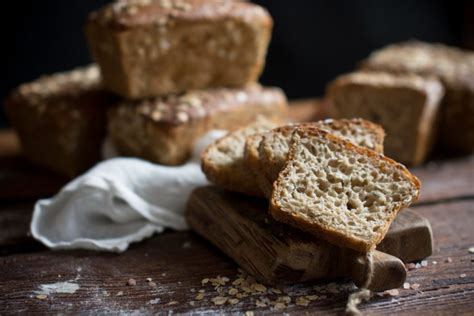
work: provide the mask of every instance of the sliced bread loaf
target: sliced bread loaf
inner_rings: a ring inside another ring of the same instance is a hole
[[[297,127],[309,127],[313,126],[327,131],[337,136],[345,138],[357,145],[369,148],[381,153],[383,152],[383,142],[385,134],[383,128],[378,125],[362,119],[348,119],[334,120],[330,119],[311,123],[306,123],[298,125],[290,125],[279,127],[261,135],[261,140],[258,144],[258,149],[255,148],[257,144],[255,141],[247,143],[246,149],[246,160],[249,166],[260,178],[258,182],[264,195],[269,198],[271,194],[273,183],[277,178],[287,159],[291,138],[293,133]]]
[[[404,166],[374,151],[358,146],[318,128],[310,127],[302,127],[295,130],[288,159],[273,188],[270,204],[270,213],[275,219],[314,234],[336,245],[364,252],[371,250],[383,239],[391,223],[400,209],[408,206],[418,198],[420,183]]]
[[[255,175],[249,171],[247,166],[244,161],[244,150],[246,138],[251,135],[267,131],[278,126],[278,122],[268,120],[260,116],[256,121],[223,137],[207,147],[203,153],[201,159],[202,162],[201,167],[206,176],[210,181],[227,189],[255,196],[263,196],[258,184],[257,184]]]

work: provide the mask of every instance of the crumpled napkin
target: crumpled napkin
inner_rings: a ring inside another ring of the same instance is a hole
[[[187,163],[181,166],[167,166],[159,165],[135,158],[115,158],[103,161],[84,174],[69,182],[54,198],[38,200],[35,205],[31,225],[31,232],[34,237],[48,247],[55,249],[86,249],[124,252],[132,242],[140,241],[167,228],[178,230],[184,230],[188,228],[184,215],[185,208],[189,195],[196,187],[206,185],[208,182],[200,167],[200,153],[209,144],[227,132],[218,130],[210,132],[198,141],[194,149],[192,157]],[[104,151],[110,155],[114,148],[106,147]]]

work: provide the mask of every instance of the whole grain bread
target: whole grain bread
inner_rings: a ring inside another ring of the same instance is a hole
[[[101,159],[101,146],[106,134],[106,111],[117,102],[116,98],[104,90],[102,86],[98,66],[90,65],[73,70],[44,76],[32,82],[22,84],[12,92],[5,102],[6,113],[21,142],[22,152],[28,160],[35,164],[49,169],[68,177],[73,177],[86,170]]]
[[[232,191],[235,191],[255,196],[263,196],[258,184],[257,179],[253,173],[249,171],[244,161],[244,148],[247,137],[251,135],[269,130],[277,126],[281,122],[270,121],[264,118],[258,118],[256,121],[243,128],[233,132],[210,145],[206,148],[201,157],[202,165],[202,170],[210,181]]]
[[[399,210],[410,205],[419,195],[420,181],[402,165],[372,150],[357,146],[348,141],[315,127],[300,127],[294,133],[288,160],[274,185],[270,203],[270,213],[275,219],[311,233],[336,245],[364,252],[371,250],[383,239],[391,223]]]
[[[345,138],[357,145],[369,148],[381,153],[383,152],[383,143],[385,135],[383,128],[378,125],[362,119],[347,119],[335,120],[330,119],[311,123],[297,124],[282,126],[260,135],[256,135],[247,139],[245,154],[245,160],[249,167],[256,175],[259,180],[258,182],[264,195],[269,199],[271,194],[273,183],[277,178],[287,159],[291,140],[294,131],[299,127],[309,127],[314,126],[325,130],[337,136]]]
[[[372,53],[360,66],[363,70],[399,73],[410,73],[425,76],[435,76],[442,82],[446,91],[442,103],[440,122],[439,143],[445,150],[461,153],[474,153],[474,52],[451,47],[441,44],[416,41],[409,41],[386,46]]]
[[[340,118],[362,117],[382,125],[386,131],[385,150],[386,155],[396,160],[409,165],[416,165],[422,163],[430,152],[437,132],[437,119],[444,90],[438,79],[407,74],[403,75],[379,72],[354,72],[339,77],[329,85],[327,94],[331,107],[333,117]]]
[[[224,129],[232,131],[247,125],[252,122],[259,116],[263,116],[271,120],[283,120],[287,115],[287,101],[283,92],[277,88],[265,88],[255,84],[240,88],[221,88],[191,91],[184,94],[166,96],[137,101],[125,100],[116,108],[109,113],[108,129],[110,138],[121,155],[139,157],[159,164],[172,165],[182,164],[188,159],[196,140],[212,129]]]
[[[195,0],[127,0],[114,2],[91,14],[86,25],[86,32],[92,55],[101,68],[106,87],[116,93],[131,99],[146,98],[198,89],[204,89],[218,87],[239,87],[257,80],[263,68],[273,22],[268,12],[258,5],[245,1]]]

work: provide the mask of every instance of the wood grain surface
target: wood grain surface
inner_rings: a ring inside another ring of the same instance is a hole
[[[215,305],[212,299],[221,294],[210,283],[202,284],[203,279],[224,276],[230,279],[225,285],[218,287],[228,290],[239,274],[236,265],[216,248],[192,232],[166,232],[134,245],[125,253],[117,254],[82,251],[49,251],[27,235],[34,198],[53,195],[64,181],[47,172],[17,161],[18,147],[11,132],[4,132],[0,138],[0,197],[0,314],[82,313],[86,314],[109,313],[132,313],[141,314],[178,312],[187,313],[241,313],[252,310],[255,314],[303,313],[312,314],[339,314],[343,311],[348,294],[354,290],[350,282],[342,278],[334,283],[310,283],[280,286],[284,294],[268,294],[272,301],[281,296],[291,296],[291,302],[281,309],[256,303],[263,295],[251,295],[234,304]],[[407,274],[408,289],[400,288],[395,296],[376,295],[360,307],[363,312],[369,314],[421,314],[472,315],[474,308],[474,255],[468,251],[474,244],[474,159],[473,156],[434,162],[413,170],[423,182],[421,198],[414,210],[428,219],[432,226],[435,243],[434,253],[418,268],[410,268]],[[65,290],[64,285],[72,285],[79,288],[73,293],[57,293]],[[316,294],[318,298],[307,303],[300,298]],[[205,290],[202,300],[198,300],[200,290]],[[132,277],[137,285],[126,285]],[[49,287],[51,294],[44,294]]]

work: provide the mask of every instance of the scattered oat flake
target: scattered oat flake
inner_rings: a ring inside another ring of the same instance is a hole
[[[245,316],[252,316],[255,314],[251,311],[247,311],[246,313],[245,311]]]
[[[416,264],[412,263],[408,263],[407,265],[406,263],[406,267],[408,270],[412,270],[416,268]]]
[[[420,287],[420,284],[416,283],[414,283],[410,285],[411,289],[416,290]]]
[[[386,294],[390,296],[398,296],[399,294],[399,290],[397,289],[390,289],[392,290],[387,290],[383,293]]]
[[[271,288],[271,291],[276,294],[282,294],[282,291],[279,289],[275,288]]]
[[[284,303],[278,302],[274,305],[274,308],[279,309],[284,309],[286,306]]]
[[[403,288],[405,289],[409,289],[410,287],[410,283],[406,282],[403,284]]]
[[[468,250],[468,251],[470,254],[474,254],[474,247],[470,247]]]
[[[201,282],[203,285],[208,283],[209,281],[209,279],[208,278],[204,278],[204,280],[203,278]]]
[[[47,295],[43,294],[39,294],[35,296],[37,300],[38,299],[43,300],[47,299]]]
[[[421,266],[425,267],[428,266],[428,261],[426,260],[422,260],[421,262]]]
[[[152,278],[146,278],[146,282],[151,282],[152,280]]]
[[[171,301],[166,305],[176,305],[180,303],[176,301]]]
[[[268,305],[262,301],[258,300],[256,300],[255,305],[258,307],[265,307]]]
[[[421,264],[420,263],[416,263],[415,268],[417,269],[421,268]]]
[[[155,287],[158,285],[154,282],[150,281],[149,283],[148,281],[148,285],[151,287]]]
[[[198,293],[200,294],[196,295],[195,299],[197,300],[201,300],[204,299],[204,293]]]
[[[116,293],[116,296],[122,296],[123,295],[123,291],[120,291]]]
[[[436,261],[432,261],[432,262],[433,265],[437,265],[438,262]]]
[[[135,279],[132,278],[128,280],[127,284],[130,286],[135,286],[137,283]]]
[[[230,295],[234,295],[238,293],[238,290],[234,288],[230,288],[228,291],[229,296]]]
[[[205,291],[204,289],[201,289],[197,292],[202,293],[206,292]]]
[[[305,296],[305,298],[311,301],[319,299],[318,298],[318,296],[316,295],[309,295]]]
[[[450,257],[449,257],[445,259],[446,264],[447,263],[451,263],[452,262],[452,258]]]
[[[234,305],[240,302],[239,301],[239,300],[235,298],[232,298],[228,300],[228,303],[232,305]]]
[[[461,273],[463,274],[460,274],[460,278],[465,278],[467,275],[465,273]]]
[[[267,289],[264,285],[257,283],[255,284],[253,285],[255,286],[253,286],[255,290],[261,292],[265,292]]]
[[[227,298],[225,297],[217,296],[212,299],[212,302],[216,305],[222,305],[226,303],[227,302]]]
[[[195,304],[195,302],[194,301],[191,301],[190,300],[189,305],[194,306]]]
[[[296,305],[303,306],[308,306],[310,302],[310,301],[303,297],[298,297],[296,300]]]
[[[243,283],[241,282],[245,281],[241,278],[239,278],[235,280],[232,282],[232,285],[237,286],[241,284]]]

